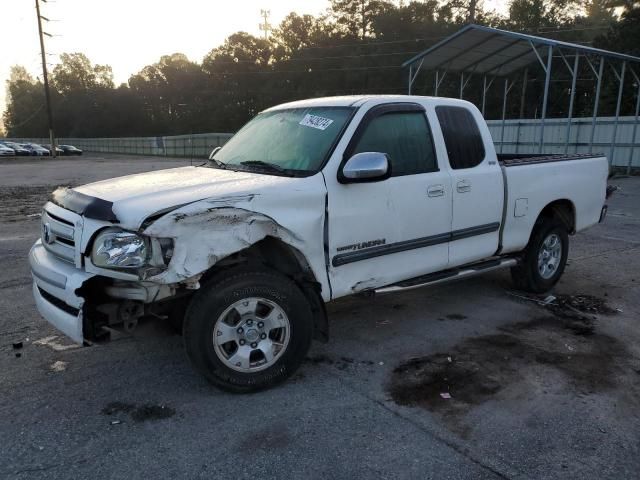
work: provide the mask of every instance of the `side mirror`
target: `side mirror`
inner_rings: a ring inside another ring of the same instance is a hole
[[[352,183],[384,180],[390,176],[390,164],[386,154],[378,152],[362,152],[354,155],[347,161],[342,170],[341,183]]]
[[[221,148],[219,145],[218,147],[214,148],[211,152],[208,158],[210,159],[208,160],[212,160],[215,155]]]

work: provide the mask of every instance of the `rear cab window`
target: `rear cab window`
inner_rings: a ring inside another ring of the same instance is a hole
[[[482,136],[476,121],[472,113],[467,108],[455,106],[441,106],[436,106],[436,112],[443,136],[449,160],[450,165],[452,169],[466,169],[475,167],[482,163],[486,153]]]

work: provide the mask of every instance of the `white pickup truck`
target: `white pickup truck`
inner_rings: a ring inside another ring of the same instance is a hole
[[[181,321],[187,354],[198,371],[218,387],[235,392],[255,391],[276,384],[291,375],[303,360],[313,339],[328,339],[325,303],[351,294],[400,291],[509,267],[517,287],[538,293],[552,288],[563,272],[568,254],[568,236],[600,222],[606,213],[608,162],[602,155],[497,155],[487,126],[476,106],[461,100],[412,96],[355,96],[305,100],[273,107],[257,115],[223,147],[214,151],[206,164],[132,175],[55,191],[43,210],[41,237],[29,252],[35,300],[41,316],[77,342],[96,342],[107,337],[114,328],[132,329],[142,317],[167,316]]]

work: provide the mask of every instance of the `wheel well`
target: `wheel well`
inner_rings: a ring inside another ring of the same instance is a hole
[[[272,237],[267,237],[260,241],[219,261],[204,274],[201,282],[206,280],[220,271],[239,264],[258,263],[265,265],[293,279],[297,282],[303,281],[317,283],[314,275],[306,260],[302,254],[291,246],[276,238]]]
[[[277,238],[268,236],[252,245],[223,259],[208,270],[201,279],[200,283],[206,282],[215,275],[219,274],[225,270],[231,269],[240,265],[252,264],[261,264],[273,269],[290,278],[298,285],[309,301],[314,317],[314,338],[323,341],[328,341],[328,322],[324,302],[321,296],[322,286],[317,280],[303,254],[296,249]]]
[[[574,234],[576,230],[575,217],[576,219],[575,211],[575,207],[570,200],[563,199],[561,200],[557,200],[549,204],[543,209],[538,217],[538,222],[543,218],[553,218],[557,219],[563,223],[570,234]]]

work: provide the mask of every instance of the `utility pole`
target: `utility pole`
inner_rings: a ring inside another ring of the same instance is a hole
[[[267,21],[271,13],[270,10],[266,10],[262,9],[260,13],[260,14],[263,19],[263,23],[259,24],[259,29],[263,31],[264,33],[264,39],[268,41],[269,32],[272,28],[271,24]]]
[[[43,32],[42,25],[42,19],[49,21],[46,17],[41,17],[40,10],[39,0],[35,0],[37,16],[39,36],[41,51],[45,97],[49,129],[49,133],[51,149],[51,154],[55,159],[56,155],[56,148],[53,124],[53,117],[51,105],[50,92],[48,80],[48,76],[43,35],[45,34],[49,36],[51,35]],[[46,0],[43,0],[46,4]]]

